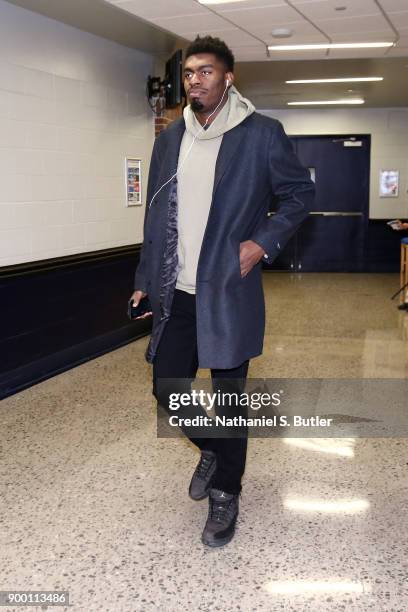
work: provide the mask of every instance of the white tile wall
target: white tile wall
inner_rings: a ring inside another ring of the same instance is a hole
[[[362,134],[371,134],[370,205],[370,218],[376,219],[403,218],[408,219],[408,109],[385,108],[381,109],[311,109],[293,110],[279,109],[262,111],[263,114],[279,119],[283,124],[287,133],[295,135],[339,134],[343,135]],[[379,198],[379,173],[380,169],[396,169],[400,171],[400,194],[398,198]]]
[[[125,208],[124,159],[127,154],[141,157],[143,161],[143,187],[147,181],[148,164],[154,139],[153,117],[144,96],[145,80],[154,67],[151,56],[84,32],[0,0],[0,266],[142,242],[144,207]]]

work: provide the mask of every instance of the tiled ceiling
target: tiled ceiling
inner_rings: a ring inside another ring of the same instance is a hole
[[[335,59],[369,57],[408,57],[408,0],[244,0],[219,4],[204,5],[195,0],[105,0],[111,4],[151,23],[158,27],[188,40],[193,40],[197,34],[208,34],[222,38],[232,49],[237,61],[267,61],[266,45],[271,44],[289,44],[384,41],[395,42],[395,46],[390,48],[355,50],[351,49],[272,53],[271,60],[310,59]],[[292,31],[291,38],[275,39],[271,33],[274,28],[286,28]]]
[[[398,58],[364,58],[302,61],[260,62],[238,62],[234,70],[237,86],[259,109],[287,108],[288,101],[330,100],[362,97],[365,101],[365,107],[408,107],[408,63],[406,57]],[[287,84],[285,80],[354,77],[377,76],[385,78],[382,82],[374,82],[298,84]]]
[[[207,7],[194,0],[7,0],[11,3],[97,35],[154,55],[156,61],[154,74],[163,74],[164,63],[175,49],[184,49],[197,33],[204,34],[210,33],[224,39],[234,51],[237,63],[234,71],[238,88],[260,109],[287,108],[288,101],[329,100],[351,97],[363,97],[366,107],[408,107],[408,0],[249,0]],[[272,38],[271,31],[275,27],[290,27],[294,36],[281,42],[315,42],[332,40],[338,42],[396,40],[396,46],[389,50],[377,50],[331,51],[328,56],[321,51],[281,54],[273,61],[267,62],[266,45],[280,42]],[[289,79],[355,77],[382,76],[382,82],[314,84],[286,84]],[[345,10],[335,11],[336,7],[345,6]]]

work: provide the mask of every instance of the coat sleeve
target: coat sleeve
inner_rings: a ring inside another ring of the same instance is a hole
[[[277,212],[265,219],[264,224],[256,229],[251,238],[265,250],[264,260],[269,264],[275,259],[288,241],[308,215],[314,199],[315,191],[314,184],[310,177],[309,171],[301,165],[285,132],[281,123],[277,121],[276,126],[271,136],[268,162],[272,191],[277,200]]]
[[[146,201],[143,228],[143,235],[145,239],[145,233],[146,223],[150,208],[149,205],[157,189],[157,182],[160,170],[161,156],[161,141],[160,136],[155,140],[150,163]],[[134,290],[140,290],[147,293],[146,264],[146,246],[143,242],[140,254],[138,265],[135,272],[134,281]]]

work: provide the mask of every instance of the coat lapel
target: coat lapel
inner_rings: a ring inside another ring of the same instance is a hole
[[[185,123],[183,118],[182,118],[176,122],[169,133],[171,135],[167,149],[166,154],[167,159],[163,166],[166,170],[167,175],[170,167],[170,172],[169,177],[177,171],[178,160],[181,142],[185,129]]]
[[[227,169],[232,162],[239,148],[240,143],[246,131],[246,127],[242,123],[224,134],[217,159],[216,164],[212,197],[214,197],[217,187]]]

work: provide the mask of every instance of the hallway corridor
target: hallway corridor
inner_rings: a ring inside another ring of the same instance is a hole
[[[85,612],[201,612],[350,611],[402,612],[408,609],[407,443],[405,438],[289,439],[250,439],[236,537],[225,549],[206,549],[199,540],[207,512],[207,501],[193,502],[186,491],[199,455],[185,439],[157,439],[155,407],[151,393],[151,366],[144,361],[146,337],[3,400],[0,404],[2,428],[0,480],[0,543],[1,590],[69,590],[71,610]],[[400,312],[389,298],[398,288],[398,274],[291,274],[264,273],[267,320],[264,354],[250,363],[249,378],[406,378],[408,374],[408,313]]]

